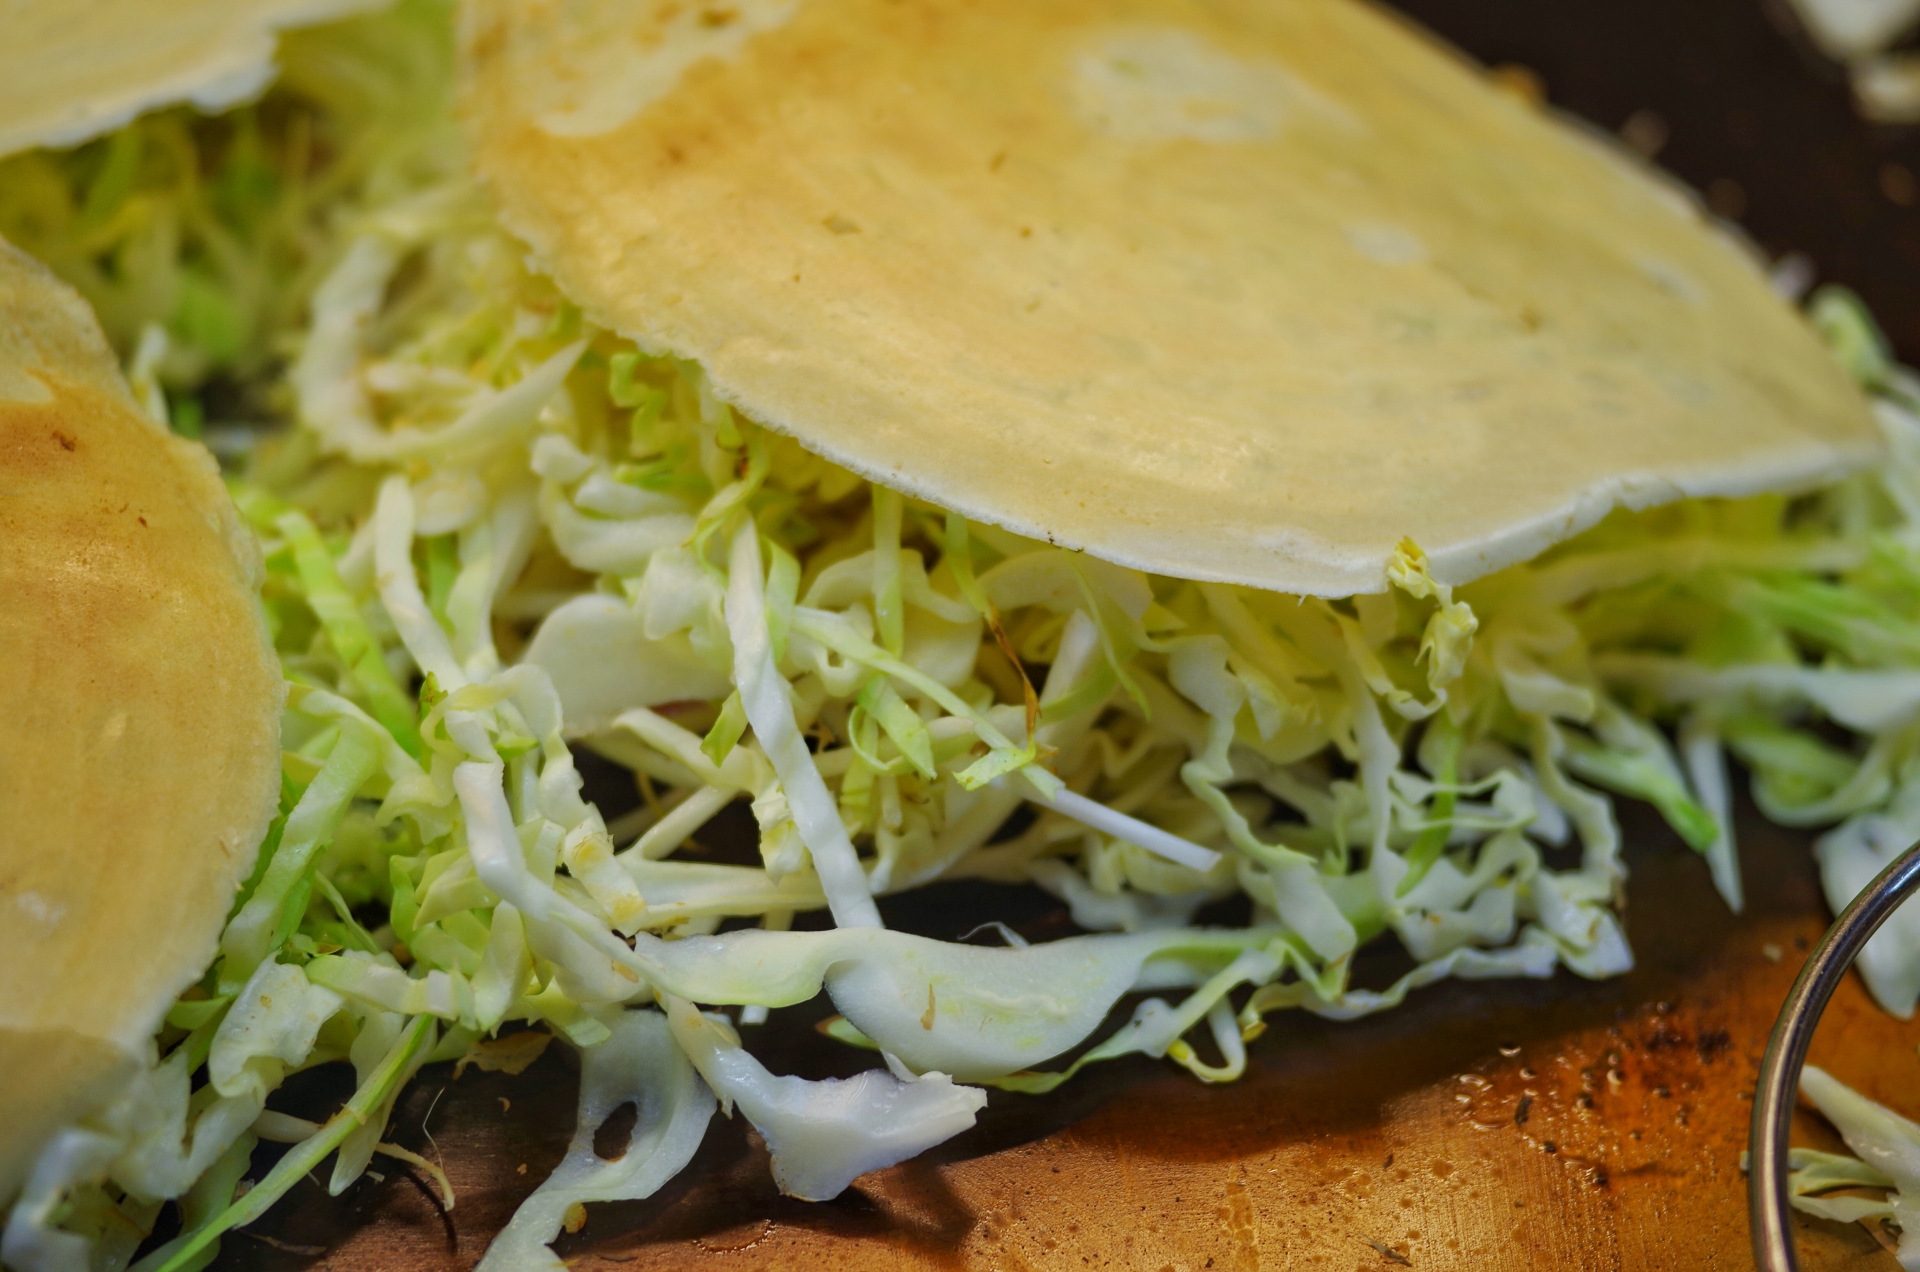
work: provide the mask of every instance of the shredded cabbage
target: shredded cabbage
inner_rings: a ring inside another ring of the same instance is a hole
[[[1404,543],[1381,594],[1327,601],[1141,574],[963,519],[862,480],[736,412],[699,370],[597,327],[526,266],[468,177],[450,109],[450,15],[425,0],[289,40],[283,83],[256,106],[209,121],[170,111],[71,153],[19,156],[0,173],[0,227],[81,284],[173,427],[224,439],[235,496],[266,554],[265,608],[288,681],[282,805],[205,978],[172,1010],[139,1083],[50,1144],[6,1224],[4,1258],[17,1271],[125,1267],[166,1199],[184,1198],[185,1235],[143,1260],[149,1272],[199,1268],[219,1237],[331,1154],[335,1193],[366,1169],[399,1088],[420,1064],[457,1059],[507,1024],[533,1024],[581,1049],[584,1079],[575,1147],[489,1257],[533,1264],[577,1205],[649,1195],[689,1159],[716,1102],[759,1127],[788,1191],[817,1198],[971,1126],[988,1087],[1039,1094],[1103,1058],[1165,1055],[1206,1082],[1232,1081],[1273,1011],[1363,1016],[1443,977],[1617,975],[1633,961],[1616,909],[1624,878],[1611,795],[1647,800],[1697,852],[1731,907],[1742,904],[1727,755],[1747,765],[1762,809],[1786,824],[1828,826],[1818,857],[1836,907],[1920,828],[1920,382],[1894,364],[1855,301],[1824,292],[1811,315],[1875,399],[1892,447],[1887,465],[1809,496],[1689,501],[1611,519],[1524,565],[1451,589]],[[1035,885],[1063,901],[1084,935],[996,948],[885,929],[881,899],[944,879]],[[780,1076],[752,1051],[754,1024],[825,993],[837,1012],[827,1031],[884,1063],[844,1083]],[[352,1112],[314,1128],[266,1107],[287,1073],[336,1061],[355,1067]],[[1895,921],[1862,960],[1873,992],[1902,1014],[1920,997],[1920,928]],[[759,847],[752,865],[704,860],[696,835],[735,801],[751,810]],[[639,807],[603,810],[584,798],[575,747],[632,770]],[[616,1164],[591,1154],[597,1124],[627,1098],[647,1107],[647,1139]],[[1384,988],[1353,983],[1355,951],[1391,933],[1416,965]],[[284,1165],[233,1200],[248,1143],[299,1136]],[[1244,927],[1195,926],[1196,914],[1242,897]]]
[[[443,0],[407,0],[390,12],[282,35],[279,84],[261,101],[209,119],[184,106],[151,114],[99,140],[65,151],[32,151],[0,160],[0,234],[47,264],[86,296],[113,344],[134,361],[136,388],[156,384],[173,393],[174,427],[198,436],[207,410],[239,413],[225,422],[261,422],[284,408],[276,367],[301,336],[311,291],[333,264],[344,224],[370,213],[401,214],[406,197],[456,173],[464,160],[450,106],[452,43],[434,32],[449,20]]]

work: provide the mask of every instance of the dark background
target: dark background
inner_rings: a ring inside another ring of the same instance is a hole
[[[1635,131],[1667,135],[1654,158],[1707,196],[1715,210],[1737,223],[1773,258],[1794,249],[1812,258],[1822,281],[1842,283],[1863,295],[1906,361],[1920,358],[1920,129],[1869,124],[1854,115],[1843,69],[1813,51],[1782,0],[1399,0],[1401,9],[1487,65],[1524,65],[1538,76],[1552,105],[1615,132],[1639,111],[1651,112],[1663,126]]]

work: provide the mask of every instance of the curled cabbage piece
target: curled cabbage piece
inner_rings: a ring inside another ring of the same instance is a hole
[[[1857,1158],[1800,1148],[1790,1149],[1788,1186],[1791,1205],[1804,1212],[1839,1222],[1891,1219],[1900,1233],[1897,1256],[1902,1267],[1911,1270],[1920,1267],[1920,1125],[1861,1095],[1814,1065],[1804,1068],[1799,1090],[1840,1133]],[[1823,1195],[1841,1189],[1886,1189],[1884,1198]]]
[[[668,1030],[666,1019],[657,1011],[638,1010],[615,1013],[608,1025],[608,1036],[582,1051],[577,1128],[562,1162],[520,1207],[488,1249],[479,1266],[487,1270],[559,1269],[565,1265],[548,1247],[566,1225],[572,1208],[592,1202],[645,1199],[680,1172],[697,1150],[715,1108],[715,1098]],[[626,1103],[635,1106],[634,1132],[620,1154],[609,1161],[595,1150],[596,1132]]]
[[[674,1038],[729,1111],[736,1107],[758,1130],[769,1148],[773,1176],[781,1191],[804,1200],[828,1200],[840,1194],[859,1175],[903,1161],[971,1127],[987,1096],[982,1090],[956,1085],[948,1074],[869,1070],[848,1079],[809,1080],[772,1074],[740,1045],[737,1033],[723,1020],[704,1016],[684,1000],[668,996],[665,1003]]]

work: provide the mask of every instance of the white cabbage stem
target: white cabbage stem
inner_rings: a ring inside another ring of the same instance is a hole
[[[1206,848],[1062,787],[1050,796],[1029,784],[1028,789],[1020,792],[1027,798],[1097,830],[1203,874],[1211,870],[1220,860],[1220,852]],[[1001,789],[1008,789],[1004,776],[989,784]]]

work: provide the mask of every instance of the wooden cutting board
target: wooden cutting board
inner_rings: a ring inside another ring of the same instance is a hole
[[[1741,1154],[1757,1065],[1771,1021],[1807,946],[1824,928],[1804,838],[1749,820],[1743,852],[1752,899],[1748,915],[1730,916],[1709,887],[1704,865],[1641,811],[1629,811],[1633,871],[1627,912],[1641,965],[1620,980],[1456,983],[1424,990],[1400,1010],[1353,1024],[1282,1015],[1256,1044],[1243,1082],[1211,1088],[1152,1060],[1121,1061],[1043,1099],[997,1094],[976,1130],[914,1162],[864,1177],[836,1202],[808,1205],[777,1196],[758,1140],[738,1122],[718,1122],[689,1170],[652,1201],[592,1207],[586,1228],[557,1247],[576,1267],[615,1269],[1180,1269],[1634,1269],[1749,1268]],[[397,1174],[332,1201],[308,1184],[250,1234],[230,1238],[221,1262],[234,1267],[320,1266],[335,1272],[437,1272],[471,1267],[491,1235],[560,1156],[570,1129],[574,1068],[558,1046],[520,1077],[429,1070],[396,1113],[395,1136],[444,1160],[460,1202],[443,1216],[420,1180]],[[1920,1025],[1886,1017],[1851,978],[1836,997],[1813,1047],[1814,1060],[1877,1099],[1920,1113]],[[1799,1222],[1808,1269],[1895,1267],[1862,1226]],[[847,1069],[802,1023],[762,1052],[777,1066],[812,1075]],[[1804,1113],[1797,1141],[1837,1148],[1832,1132]]]
[[[761,1147],[739,1122],[717,1121],[693,1166],[650,1202],[602,1206],[558,1249],[581,1269],[1144,1269],[1748,1269],[1744,1180],[1738,1169],[1757,1062],[1777,1005],[1824,920],[1805,837],[1746,818],[1743,848],[1750,911],[1732,917],[1711,890],[1703,864],[1646,814],[1629,810],[1628,924],[1641,966],[1615,982],[1446,984],[1418,993],[1404,1009],[1350,1025],[1276,1016],[1239,1084],[1209,1089],[1169,1066],[1137,1058],[1090,1071],[1047,1099],[996,1095],[976,1130],[913,1163],[865,1177],[836,1202],[809,1206],[776,1195]],[[1659,159],[1705,190],[1774,254],[1795,247],[1865,294],[1909,361],[1920,359],[1920,215],[1912,208],[1920,142],[1853,119],[1839,77],[1770,27],[1760,0],[1410,0],[1402,6],[1488,63],[1519,63],[1538,71],[1554,101],[1611,130],[1640,111],[1640,137],[1668,136]],[[218,1266],[255,1272],[463,1272],[563,1151],[573,1121],[574,1067],[558,1047],[519,1077],[429,1069],[400,1104],[392,1136],[445,1162],[459,1205],[443,1215],[420,1180],[398,1172],[333,1199],[307,1183],[250,1232],[228,1237]],[[1851,978],[1836,997],[1813,1049],[1814,1060],[1875,1098],[1920,1115],[1920,1026],[1884,1016]],[[1799,1222],[1806,1267],[1892,1270],[1896,1265],[1863,1227]],[[804,1018],[776,1021],[762,1053],[779,1069],[817,1077],[866,1063],[818,1039]],[[913,917],[921,930],[952,936],[1014,903],[961,888],[925,897]],[[291,1096],[324,1114],[346,1094],[337,1076],[319,1075]],[[1838,1146],[1830,1131],[1803,1114],[1797,1142]],[[1044,936],[1060,917],[1027,901],[1029,934]]]

